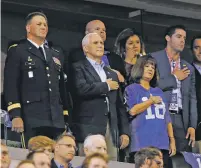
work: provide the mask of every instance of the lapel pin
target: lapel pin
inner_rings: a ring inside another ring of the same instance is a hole
[[[29,49],[32,49],[32,47],[29,47]]]

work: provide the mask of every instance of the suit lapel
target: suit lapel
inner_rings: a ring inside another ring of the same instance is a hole
[[[112,77],[112,76],[109,68],[105,66],[103,67],[105,68],[103,68],[106,74],[107,79],[113,78]]]
[[[160,62],[167,62],[166,64],[160,64],[160,63],[159,61],[158,63],[158,67],[159,65],[161,70],[162,69],[161,71],[165,73],[163,74],[167,74],[171,73],[171,67],[167,54],[165,50],[163,50],[164,54],[163,53],[163,58],[161,59],[164,59]]]
[[[184,89],[188,87],[185,87],[185,84],[187,80],[187,78],[181,81],[181,92],[183,92],[183,90],[186,90]],[[180,58],[181,62],[180,60],[180,69],[182,69],[186,67],[187,67],[187,66],[184,61]]]
[[[31,53],[44,61],[45,61],[45,60],[44,56],[40,53],[39,49],[36,48],[32,43],[27,40],[27,51]]]
[[[99,76],[94,68],[91,64],[86,58],[84,61],[84,62],[86,69],[95,79],[97,81],[101,82],[101,80]]]

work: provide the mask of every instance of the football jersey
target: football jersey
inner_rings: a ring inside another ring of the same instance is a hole
[[[182,153],[184,157],[186,162],[192,166],[192,168],[201,168],[201,154],[197,154],[188,152],[180,152]]]
[[[153,88],[151,87],[149,91],[144,88],[139,84],[134,83],[126,87],[125,92],[125,98],[128,109],[128,112],[135,105],[142,103],[150,98],[150,95],[155,96],[160,96],[163,100],[161,104],[154,104],[149,107],[143,112],[135,116],[130,123],[131,137],[131,144],[130,148],[131,152],[139,151],[142,148],[152,146],[156,147],[160,149],[164,149],[168,150],[169,148],[169,140],[167,128],[167,124],[171,122],[171,120],[166,100],[164,98],[162,90],[159,88]]]

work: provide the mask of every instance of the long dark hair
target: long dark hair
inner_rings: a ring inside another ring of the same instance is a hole
[[[132,68],[131,73],[131,77],[132,81],[136,83],[140,83],[141,78],[142,79],[144,71],[144,68],[146,64],[151,64],[155,66],[155,70],[154,75],[150,82],[150,86],[152,87],[156,87],[156,86],[158,82],[158,75],[157,64],[155,58],[154,58],[149,54],[141,57],[140,56],[136,63],[134,67]]]
[[[135,35],[139,37],[141,46],[140,53],[144,53],[145,51],[145,47],[142,37],[136,32],[130,28],[126,28],[128,29],[125,29],[119,33],[115,41],[114,48],[114,52],[118,55],[120,55],[124,60],[125,58],[125,50],[126,52],[125,48],[126,42],[130,37]]]

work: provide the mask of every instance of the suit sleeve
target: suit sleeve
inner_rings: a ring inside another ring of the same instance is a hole
[[[177,84],[175,76],[171,74],[169,74],[169,75],[159,77],[158,86],[160,88],[164,91],[172,90],[173,89],[177,88]],[[160,74],[158,75],[160,76]]]
[[[118,95],[117,100],[117,107],[119,123],[119,131],[120,135],[126,134],[126,135],[130,136],[129,126],[128,117],[127,113],[126,108],[123,102],[123,97],[121,92],[119,88],[118,92],[117,97]]]
[[[11,117],[21,117],[21,112],[20,93],[20,55],[18,47],[12,47],[14,48],[10,48],[7,54],[4,73],[4,88],[5,100],[7,105],[7,109]]]
[[[196,128],[197,124],[197,101],[196,96],[195,81],[195,72],[193,68],[192,67],[191,80],[191,86],[188,87],[191,87],[190,94],[190,120],[189,124],[190,123],[189,127],[191,127]]]
[[[109,90],[106,82],[99,82],[87,83],[85,76],[85,73],[83,68],[80,66],[83,66],[79,63],[80,64],[74,64],[73,67],[73,80],[76,90],[76,92],[79,96],[84,97],[99,96],[107,94]]]

